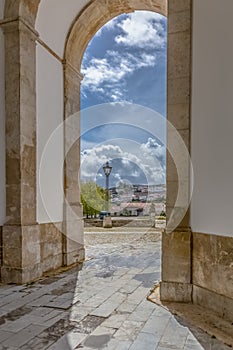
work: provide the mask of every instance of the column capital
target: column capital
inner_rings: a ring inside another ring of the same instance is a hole
[[[9,18],[1,20],[0,21],[0,28],[2,28],[4,32],[4,33],[8,33],[17,31],[21,31],[26,30],[30,33],[31,33],[32,37],[34,37],[34,40],[37,40],[39,38],[39,34],[35,29],[35,28],[31,26],[31,24],[27,22],[24,18],[20,17],[15,17],[13,18]]]
[[[82,81],[84,77],[83,74],[70,64],[71,63],[66,60],[63,60],[63,68],[65,72],[69,74],[69,73],[75,76],[76,76],[76,77],[79,81],[81,84],[81,80]]]

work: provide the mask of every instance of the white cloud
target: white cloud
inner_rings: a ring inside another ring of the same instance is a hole
[[[101,36],[105,30],[111,30],[115,28],[117,23],[119,19],[119,17],[117,17],[107,22],[104,26],[99,29],[95,35],[97,36]]]
[[[124,19],[120,21],[117,25],[122,31],[122,33],[116,36],[115,40],[117,44],[121,44],[126,46],[147,49],[157,49],[165,46],[166,39],[162,22],[163,16],[155,13],[144,11],[137,11],[131,14],[130,14]]]
[[[152,139],[148,139],[147,143],[139,145],[134,142],[125,142],[125,147],[121,141],[119,145],[107,143],[97,146],[85,151],[82,155],[81,175],[83,180],[96,180],[98,172],[107,161],[110,161],[114,166],[114,173],[111,177],[118,181],[119,181],[127,177],[135,178],[134,182],[139,183],[146,178],[148,183],[153,184],[165,183],[165,165],[164,163],[166,148],[161,149],[159,144],[154,139],[153,141],[156,143],[157,147],[153,147],[153,153],[150,146]]]
[[[82,110],[82,121],[81,125],[82,129],[82,150],[93,148],[98,143],[106,142],[111,139],[111,144],[113,144],[113,139],[133,140],[141,145],[141,143],[148,139],[149,137],[160,140],[162,143],[166,143],[166,119],[161,115],[155,111],[146,107],[122,101],[120,102],[114,102],[96,105],[96,106]],[[120,145],[122,149],[126,149],[124,145]],[[119,145],[119,141],[116,145]]]
[[[84,89],[83,94],[85,94],[85,89],[88,89],[90,91],[104,94],[110,97],[111,101],[118,101],[122,99],[124,95],[124,81],[127,77],[131,75],[137,70],[142,68],[151,67],[155,66],[156,62],[156,55],[145,53],[138,53],[134,55],[130,53],[125,53],[120,55],[119,52],[113,51],[107,51],[105,58],[93,58],[87,63],[85,60],[85,65],[82,70],[84,77],[82,84],[82,88]]]
[[[114,90],[111,96],[112,101],[116,102],[123,99],[124,96],[123,91],[117,88],[114,88]]]
[[[117,102],[127,98],[128,90],[127,91],[128,77],[134,77],[135,72],[141,69],[155,67],[157,62],[156,49],[164,48],[166,41],[166,34],[164,17],[156,13],[145,11],[137,11],[127,15],[119,16],[110,21],[97,32],[97,37],[100,37],[106,31],[111,31],[112,34],[105,39],[111,49],[107,50],[104,44],[104,57],[91,56],[88,50],[84,56],[82,66],[82,72],[84,76],[82,83],[82,95],[85,99],[89,93],[98,94],[99,98],[106,102]],[[102,44],[98,41],[98,47],[101,51]]]
[[[116,36],[115,40],[117,44],[121,44],[133,47],[144,48],[142,49],[148,48],[153,49],[163,47],[166,41],[163,24],[164,16],[157,13],[146,11],[136,11],[127,15],[121,15],[111,20],[104,25],[96,34],[96,36],[100,36],[106,31],[117,30],[115,29],[121,30],[121,33]]]
[[[147,142],[147,143],[141,145],[140,149],[141,149],[143,156],[147,158],[147,159],[151,158],[153,159],[156,157],[165,167],[165,162],[166,150],[165,146],[158,143],[157,140],[150,138],[149,138]]]

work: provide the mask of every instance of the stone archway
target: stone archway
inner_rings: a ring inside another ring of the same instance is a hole
[[[41,0],[36,0],[32,1],[28,0],[6,0],[5,3],[5,7],[4,16],[7,21],[11,21],[14,19],[18,19],[25,20],[27,24],[32,25],[30,26],[34,27],[37,14],[39,5]]]
[[[79,119],[80,105],[80,88],[82,79],[81,68],[82,59],[86,48],[88,44],[96,32],[105,24],[113,18],[123,13],[128,13],[137,10],[148,10],[160,13],[167,16],[167,0],[156,0],[152,1],[144,0],[143,2],[131,1],[118,2],[114,0],[104,1],[94,0],[77,16],[68,34],[66,42],[63,61],[64,71],[64,91],[65,95],[64,104],[64,120],[77,113]],[[77,163],[72,161],[80,154],[80,145],[79,141],[75,142],[71,149],[67,152],[74,134],[74,130],[76,130],[76,134],[80,136],[80,129],[79,120],[72,121],[72,127],[65,127],[65,154],[67,153],[65,161],[65,186],[64,190],[66,202],[64,209],[64,215],[63,232],[65,232],[67,246],[66,251],[66,255],[69,260],[69,251],[75,243],[68,238],[73,236],[70,228],[78,227],[80,231],[81,224],[78,219],[80,216],[80,202],[79,179],[78,177],[80,165],[80,158]],[[73,197],[76,192],[76,198]],[[83,249],[77,246],[77,249]],[[82,236],[79,241],[83,240]],[[71,135],[68,134],[72,130]],[[69,222],[72,222],[71,226]]]
[[[151,11],[159,13],[167,17],[167,0],[157,0],[149,1],[151,0],[137,1],[132,0],[122,1],[115,1],[113,0],[105,1],[93,0],[76,19],[69,33],[67,38],[64,56],[64,60],[73,67],[76,71],[80,72],[83,55],[88,44],[97,31],[110,20],[124,13],[129,13],[138,10]]]
[[[6,223],[3,229],[3,255],[2,280],[8,282],[23,283],[41,276],[43,272],[40,251],[41,238],[40,227],[36,221],[36,120],[35,43],[38,38],[38,34],[34,28],[35,21],[40,0],[6,0],[5,9],[5,18],[1,23],[5,34],[6,64],[6,158],[7,216]],[[190,126],[191,57],[191,0],[184,1],[168,0],[168,9],[166,0],[146,0],[142,1],[134,0],[93,0],[87,5],[78,16],[71,27],[67,39],[63,63],[64,67],[65,97],[64,118],[79,111],[80,107],[77,97],[80,93],[80,84],[81,80],[80,69],[82,59],[86,46],[97,30],[115,16],[136,10],[148,10],[158,12],[164,15],[168,14],[168,81],[167,104],[167,117],[180,133],[189,150]],[[191,236],[189,220],[189,212],[173,234],[163,234],[162,295],[163,299],[190,301],[191,297]],[[167,161],[167,194],[168,214],[174,207],[174,193],[177,193],[178,183],[177,175],[172,160],[168,154]],[[65,194],[67,201],[71,202],[69,195],[78,185],[70,174],[76,173],[78,164],[74,165],[71,161],[73,152],[79,153],[79,144],[75,145],[66,160],[65,169]],[[69,255],[69,244],[65,241],[64,263],[68,265],[74,262],[71,254]],[[80,211],[80,201],[78,193],[76,198],[72,198],[72,206],[74,210]],[[64,222],[66,229],[74,226],[68,224],[67,215],[65,207]],[[168,144],[173,136],[168,134],[167,140]],[[79,133],[79,122],[75,127]],[[189,181],[189,173],[186,180]],[[69,137],[66,130],[65,135]],[[174,264],[176,268],[174,273]]]

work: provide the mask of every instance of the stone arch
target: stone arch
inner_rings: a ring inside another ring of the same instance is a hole
[[[97,31],[113,18],[124,13],[130,13],[138,10],[151,11],[159,13],[167,17],[167,0],[146,0],[142,1],[132,0],[117,1],[113,0],[94,0],[77,16],[68,34],[65,47],[64,59],[67,63],[71,64],[73,68],[80,72],[83,55],[88,44]]]
[[[65,95],[64,102],[64,119],[67,120],[67,118],[76,113],[79,115],[80,109],[80,88],[82,79],[81,70],[81,64],[86,47],[96,32],[111,19],[121,14],[134,12],[136,10],[148,10],[160,13],[167,16],[167,0],[146,0],[142,1],[132,0],[117,1],[113,0],[95,0],[90,2],[76,18],[73,23],[67,36],[63,60],[64,70],[64,91]],[[65,201],[67,205],[64,206],[64,226],[63,230],[68,238],[73,236],[69,229],[70,226],[69,221],[73,222],[72,227],[75,226],[80,229],[80,224],[75,217],[80,217],[80,210],[82,210],[80,205],[79,180],[77,174],[79,175],[80,159],[75,164],[73,161],[80,153],[80,144],[77,140],[69,151],[67,150],[73,137],[74,130],[76,130],[76,134],[80,134],[79,117],[77,120],[72,122],[72,127],[66,123],[64,132],[65,136],[65,154],[67,153],[65,161],[64,187]],[[76,197],[74,199],[74,193],[76,193]]]
[[[5,3],[5,8],[4,15],[5,19],[9,19],[21,17],[19,18],[23,19],[33,27],[34,27],[37,14],[39,5],[41,0],[36,0],[32,1],[28,0],[6,0]]]
[[[76,97],[80,95],[80,83],[82,78],[80,72],[83,55],[88,44],[94,35],[106,22],[123,13],[128,13],[137,10],[147,10],[157,12],[163,15],[168,15],[168,61],[167,84],[167,118],[177,129],[189,150],[190,126],[190,106],[191,84],[191,17],[192,7],[191,1],[181,2],[174,0],[156,0],[152,1],[148,0],[143,1],[131,0],[120,1],[110,0],[95,0],[90,3],[75,20],[68,34],[65,49],[64,58],[65,72],[64,76],[65,86],[65,117],[80,110],[79,101],[74,109],[69,107],[75,105],[75,93]],[[189,301],[191,300],[191,240],[189,210],[180,225],[172,234],[163,234],[162,276],[161,295],[163,299]],[[167,162],[167,207],[168,217],[174,213],[175,200],[179,185],[174,163],[168,153]],[[184,164],[186,180],[184,186],[188,194],[189,190],[189,160]],[[172,143],[172,135],[167,134],[167,143]],[[176,276],[174,272],[174,263],[178,266]],[[179,293],[182,287],[184,292]],[[175,208],[178,212],[180,208]]]
[[[6,51],[6,125],[7,129],[6,142],[7,219],[3,231],[3,255],[2,280],[8,282],[23,283],[41,276],[43,263],[40,256],[41,235],[39,226],[36,221],[36,160],[36,120],[35,43],[38,38],[38,34],[34,27],[40,0],[5,0],[5,18],[1,24],[5,33]],[[80,107],[79,100],[81,79],[80,68],[83,55],[87,45],[97,30],[112,18],[123,13],[132,12],[136,10],[146,10],[158,12],[164,15],[168,15],[168,27],[167,118],[178,129],[189,150],[190,124],[191,60],[191,30],[192,0],[183,1],[171,0],[118,0],[95,0],[89,2],[73,23],[67,36],[63,60],[65,89],[64,94],[64,118],[79,111]],[[163,299],[191,301],[191,236],[188,213],[178,229],[171,234],[163,234],[162,295]],[[72,162],[74,152],[79,154],[79,144],[76,144],[66,160],[65,169],[65,194],[71,202],[75,212],[80,211],[80,201],[78,196],[74,198],[72,189],[77,187],[77,182],[73,181],[72,174],[77,173],[79,164]],[[168,214],[174,208],[174,193],[177,192],[178,182],[172,161],[168,156],[167,165],[167,204]],[[65,242],[64,246],[65,254],[64,264],[68,265],[73,263],[73,252],[69,253],[69,242]],[[75,226],[66,224],[68,212],[64,211],[64,226],[72,230]],[[20,127],[20,133],[12,131],[12,125]],[[172,135],[168,135],[167,142],[172,141]],[[12,169],[17,176],[12,178]],[[69,136],[65,130],[65,141]],[[11,246],[7,246],[9,241],[13,242]],[[26,243],[31,244],[29,251]],[[79,131],[78,121],[75,127]],[[15,255],[16,250],[19,254],[16,259]],[[30,103],[27,102],[30,95]],[[189,179],[187,174],[187,184]]]

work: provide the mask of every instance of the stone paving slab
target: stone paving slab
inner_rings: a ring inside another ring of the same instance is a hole
[[[198,350],[202,349],[211,350],[224,350],[229,349],[225,345],[211,338],[198,329],[194,331],[183,325],[167,310],[147,300],[148,295],[155,282],[160,281],[160,254],[161,244],[158,231],[133,234],[128,231],[123,234],[115,232],[108,235],[105,230],[104,235],[89,232],[86,238],[87,258],[80,272],[80,266],[56,276],[51,275],[29,286],[0,286],[0,350],[71,350],[78,349],[89,350],[93,349],[118,350],[164,350],[169,349]]]

